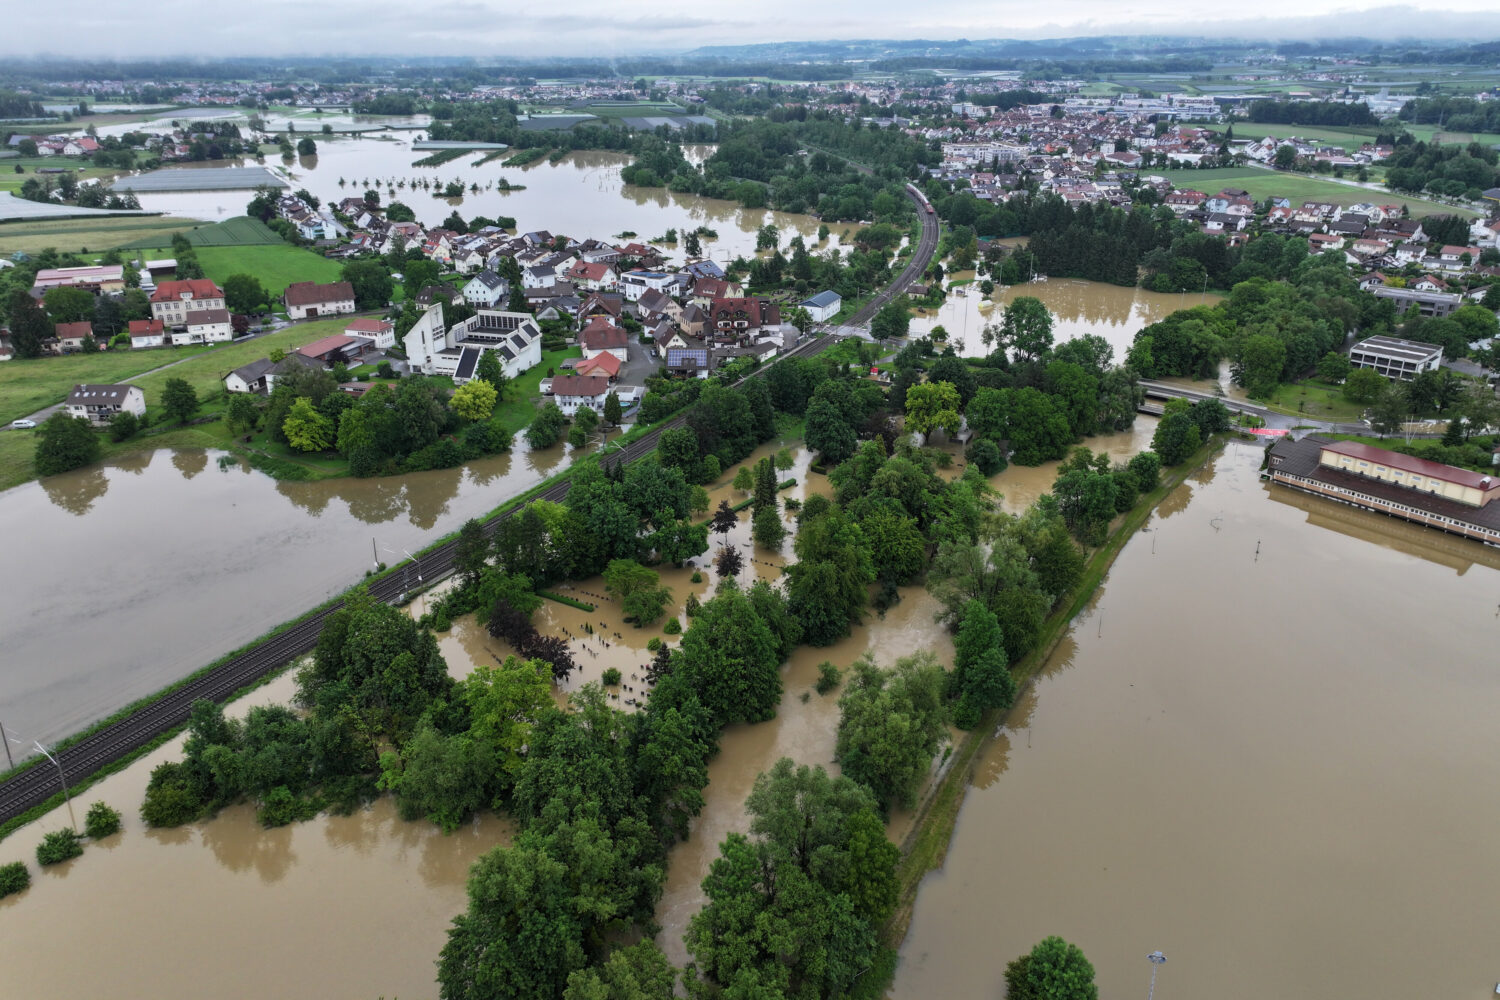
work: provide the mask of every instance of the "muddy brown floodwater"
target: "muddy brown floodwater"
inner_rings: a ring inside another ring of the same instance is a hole
[[[683,231],[705,226],[719,234],[702,242],[703,253],[725,263],[740,255],[753,256],[759,227],[771,222],[780,230],[783,246],[798,233],[814,253],[844,246],[840,241],[858,226],[835,224],[827,241],[816,240],[821,222],[810,215],[741,208],[739,203],[623,184],[621,170],[633,159],[628,154],[604,151],[578,151],[553,164],[546,158],[523,167],[502,167],[500,159],[478,166],[487,153],[478,151],[437,167],[414,167],[413,163],[429,154],[409,148],[414,134],[400,131],[325,141],[319,136],[319,155],[284,161],[272,154],[264,165],[279,170],[285,161],[292,189],[304,188],[327,204],[364,193],[367,185],[379,187],[384,204],[396,199],[411,207],[419,223],[436,227],[455,209],[465,218],[509,216],[516,219],[518,231],[544,230],[573,237],[609,240],[621,232],[635,232],[640,242],[663,235],[671,228]],[[143,208],[215,222],[243,213],[253,191],[142,193]],[[463,198],[435,198],[433,191],[409,186],[418,179],[440,186],[457,179],[466,187]],[[660,245],[660,250],[673,262],[685,262],[685,246],[680,243]],[[688,147],[689,157],[700,162],[712,148]],[[504,191],[495,186],[502,179],[525,189]],[[392,191],[385,183],[406,184]]]
[[[1330,997],[1473,998],[1490,995],[1500,974],[1494,919],[1500,872],[1492,834],[1500,820],[1500,762],[1489,741],[1500,685],[1491,652],[1500,633],[1500,558],[1490,549],[1258,482],[1259,447],[1235,444],[1178,491],[1122,553],[1101,591],[980,758],[944,867],[924,880],[892,993],[894,998],[1001,997],[1005,963],[1051,933],[1076,942],[1096,966],[1101,995],[1122,996],[1147,987],[1153,949],[1169,956],[1156,982],[1157,997],[1326,999]]]
[[[467,467],[382,478],[280,483],[235,461],[220,467],[219,454],[205,451],[143,452],[0,492],[0,523],[27,527],[7,534],[4,555],[13,572],[0,614],[6,661],[0,668],[0,721],[27,739],[55,740],[197,669],[356,582],[373,563],[372,540],[381,561],[394,566],[441,533],[451,531],[559,470],[569,459],[566,445],[531,454],[519,438],[514,452],[472,462]]]
[[[1054,279],[1049,281],[998,288],[988,297],[982,295],[977,285],[963,286],[950,294],[936,311],[918,310],[909,327],[912,335],[927,334],[941,324],[958,353],[980,355],[986,352],[981,337],[985,324],[999,324],[1005,305],[1020,295],[1039,298],[1053,314],[1055,341],[1060,343],[1088,333],[1102,336],[1113,346],[1115,362],[1122,362],[1138,331],[1177,310],[1217,301],[1219,296],[1169,294],[1076,279]],[[959,272],[952,276],[957,279],[973,277],[972,272]]]
[[[103,799],[123,815],[124,831],[87,847],[83,857],[37,872],[28,892],[0,900],[0,995],[55,1000],[92,996],[145,1000],[175,997],[232,1000],[249,995],[312,998],[398,996],[411,1000],[436,997],[435,963],[451,918],[463,910],[468,867],[488,848],[509,841],[510,822],[491,813],[447,837],[433,824],[402,822],[389,796],[348,817],[326,816],[274,830],[261,829],[250,806],[231,807],[212,820],[177,829],[148,831],[138,815],[150,769],[165,759],[181,759],[180,737],[89,790],[74,808]],[[45,832],[68,826],[67,810],[59,809],[0,843],[0,858],[7,862],[27,855]],[[253,704],[286,703],[294,691],[289,673],[233,705],[229,714],[242,714]]]

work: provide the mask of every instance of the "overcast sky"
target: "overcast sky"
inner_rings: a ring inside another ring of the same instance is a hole
[[[1368,8],[1329,0],[1262,0],[1236,8],[1217,0],[1140,0],[1127,6],[1092,0],[953,0],[943,3],[902,0],[740,0],[720,4],[671,0],[539,0],[257,0],[233,4],[220,0],[49,0],[42,2],[6,0],[0,51],[7,55],[101,56],[124,58],[195,55],[334,54],[520,56],[605,56],[686,50],[700,46],[793,40],[865,38],[1030,38],[1101,34],[1165,33],[1241,37],[1304,37],[1357,34],[1372,38],[1431,37],[1489,40],[1500,37],[1496,0],[1439,0],[1428,6]],[[1230,11],[1256,18],[1225,22]]]

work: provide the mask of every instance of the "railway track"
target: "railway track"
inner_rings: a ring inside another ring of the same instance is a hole
[[[341,600],[242,653],[217,668],[154,701],[134,713],[67,748],[55,756],[70,788],[187,721],[193,703],[202,698],[222,703],[236,692],[313,650],[326,618],[343,607]],[[913,255],[898,276],[851,319],[850,325],[866,325],[879,309],[908,288],[925,271],[937,247],[939,226],[935,216],[926,212],[922,202],[908,193],[921,217],[921,235]],[[41,762],[0,784],[0,823],[20,815],[58,792],[57,771]],[[435,580],[447,575],[453,569],[456,540],[451,540],[421,555],[419,567],[426,579]],[[662,432],[685,425],[684,417],[676,417],[624,446],[616,461],[630,463],[654,451]],[[368,585],[371,594],[381,601],[394,604],[406,591],[401,578],[392,573]],[[805,342],[779,359],[816,356],[837,343],[838,337],[825,337]],[[565,497],[570,483],[564,479],[534,497],[558,503]],[[512,508],[488,519],[483,526],[488,536],[518,508]],[[765,373],[764,366],[735,384]]]
[[[222,703],[236,692],[313,650],[326,618],[343,607],[341,600],[242,653],[212,671],[194,679],[129,716],[70,746],[56,756],[69,788],[186,722],[193,703],[202,698]],[[57,769],[40,762],[0,784],[0,823],[14,818],[59,792]],[[419,562],[423,578],[435,581],[453,569],[456,540],[451,540],[421,555]],[[686,425],[680,416],[623,446],[618,461],[632,462],[654,451],[662,431]],[[391,573],[368,585],[371,594],[385,603],[396,603],[406,591],[401,577]],[[806,342],[783,357],[812,357],[831,347],[838,339],[829,337]],[[535,499],[562,501],[570,484],[564,479],[538,494]],[[492,535],[500,523],[518,508],[513,508],[490,518],[483,524],[487,535]]]

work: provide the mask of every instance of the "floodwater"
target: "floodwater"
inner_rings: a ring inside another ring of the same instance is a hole
[[[623,184],[620,170],[632,160],[628,154],[603,151],[574,151],[554,165],[545,158],[523,167],[502,167],[504,157],[476,167],[489,151],[473,153],[436,167],[414,167],[413,162],[431,154],[412,150],[409,133],[381,133],[334,140],[317,135],[318,155],[287,162],[272,154],[265,164],[276,169],[285,164],[291,189],[305,189],[325,203],[360,195],[369,187],[379,185],[383,204],[397,199],[412,208],[420,224],[438,226],[455,210],[467,219],[475,216],[516,218],[518,232],[544,230],[577,238],[609,239],[630,231],[640,243],[665,234],[670,227],[682,232],[705,225],[719,234],[703,240],[703,252],[724,264],[738,256],[754,256],[757,230],[769,222],[779,227],[783,247],[795,233],[803,236],[810,252],[838,248],[853,226],[832,226],[829,240],[817,242],[820,221],[808,215],[743,209],[737,203]],[[243,214],[250,191],[141,193],[142,208],[178,216],[215,221]],[[445,199],[411,184],[419,179],[441,187],[451,180],[462,181],[466,193],[462,199]],[[686,259],[680,243],[658,246],[674,262]],[[500,191],[494,186],[502,179],[525,190]],[[386,182],[402,185],[391,191]]]
[[[943,869],[928,876],[919,894],[892,997],[1000,996],[1005,963],[1051,933],[1077,943],[1094,964],[1102,996],[1129,995],[1149,984],[1148,952],[1161,949],[1171,961],[1159,970],[1156,995],[1322,999],[1335,996],[1473,998],[1489,995],[1500,973],[1494,939],[1494,900],[1500,897],[1500,861],[1491,840],[1500,818],[1500,763],[1488,744],[1500,683],[1488,656],[1499,630],[1500,557],[1483,547],[1258,482],[1260,447],[1236,443],[1174,496],[1122,553],[1097,597],[982,754]]]
[[[81,818],[87,803],[104,800],[123,815],[123,832],[87,846],[83,857],[38,872],[34,865],[32,889],[0,901],[0,960],[7,996],[47,998],[106,996],[127,1000],[185,997],[230,1000],[252,993],[281,997],[435,997],[435,963],[452,917],[464,910],[467,870],[481,854],[512,836],[510,821],[490,813],[446,837],[433,823],[400,821],[389,796],[348,817],[329,816],[268,831],[259,826],[249,805],[225,809],[217,818],[178,829],[149,830],[138,816],[150,770],[165,759],[181,759],[181,736],[91,789],[73,806]],[[27,856],[44,833],[68,826],[68,811],[60,808],[0,844],[0,858],[7,862]],[[241,714],[254,704],[287,703],[295,686],[290,672],[232,706],[230,714]]]
[[[391,477],[302,483],[276,481],[233,460],[220,467],[220,453],[193,450],[143,452],[0,492],[0,523],[27,528],[7,535],[6,563],[14,569],[7,600],[0,602],[0,635],[4,635],[5,666],[0,675],[0,718],[11,732],[46,741],[62,737],[185,675],[355,583],[377,558],[389,565],[551,475],[569,460],[566,444],[533,454],[519,437],[513,452],[476,461],[466,467]]]
[[[977,285],[961,287],[950,294],[936,312],[918,309],[910,325],[911,335],[929,334],[933,328],[941,324],[958,353],[984,354],[982,334],[986,324],[1000,324],[1004,306],[1018,296],[1032,296],[1042,301],[1053,314],[1054,340],[1059,343],[1088,333],[1104,337],[1114,349],[1115,362],[1122,362],[1137,333],[1146,326],[1161,320],[1177,310],[1217,301],[1218,296],[1169,294],[1076,279],[1054,279],[1049,281],[999,288],[989,297],[983,296]],[[957,272],[952,278],[973,277],[972,272]],[[960,340],[967,350],[958,347]]]

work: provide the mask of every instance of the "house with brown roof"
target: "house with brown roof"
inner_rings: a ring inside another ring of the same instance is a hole
[[[572,416],[581,406],[587,406],[598,412],[602,412],[605,400],[610,391],[610,378],[604,375],[559,375],[551,379],[551,389],[555,402],[565,415]]]
[[[288,285],[283,294],[289,317],[295,320],[314,318],[321,315],[333,315],[353,313],[355,309],[354,293],[350,282],[322,284],[311,282],[299,282]]]
[[[723,298],[714,300],[708,309],[710,322],[716,336],[720,338],[731,337],[741,338],[752,336],[763,327],[777,325],[781,322],[779,306],[764,299],[750,297],[746,298]]]
[[[345,334],[360,337],[369,341],[373,347],[379,350],[391,349],[395,346],[394,324],[389,321],[372,317],[361,317],[349,321],[344,329]]]
[[[89,338],[93,336],[91,324],[87,321],[56,324],[55,331],[59,349],[64,352],[74,352],[83,350],[85,338]]]
[[[173,329],[185,329],[190,313],[205,310],[222,310],[226,308],[224,293],[214,282],[206,279],[189,279],[160,282],[150,299],[153,318],[161,321],[165,327]]]
[[[604,317],[593,317],[580,333],[579,342],[583,350],[585,358],[591,358],[603,353],[611,353],[622,363],[628,360],[628,333],[621,327],[617,326]]]
[[[198,310],[188,313],[185,327],[181,331],[176,330],[171,334],[173,345],[184,345],[225,342],[233,339],[231,316],[227,310],[221,308]]]
[[[298,349],[297,353],[303,357],[318,362],[327,367],[352,361],[357,358],[371,342],[362,337],[341,334],[328,336]]]

